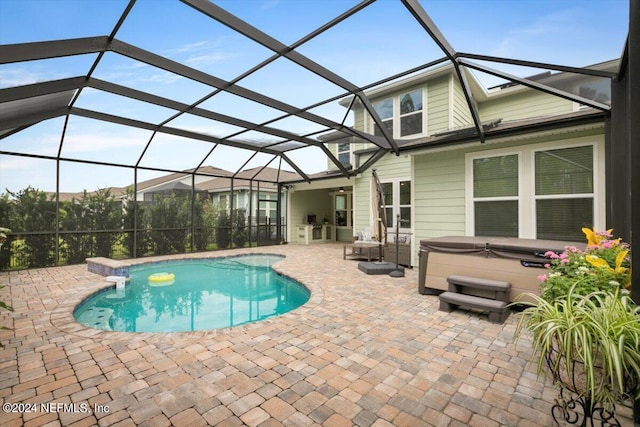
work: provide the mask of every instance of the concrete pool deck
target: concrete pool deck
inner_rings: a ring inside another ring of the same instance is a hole
[[[485,316],[463,311],[439,312],[438,298],[417,293],[417,269],[405,271],[405,278],[367,275],[358,270],[358,260],[343,260],[341,243],[310,246],[290,245],[183,255],[173,258],[232,255],[243,253],[275,253],[287,256],[276,269],[306,285],[312,291],[310,302],[294,311],[259,323],[217,331],[179,333],[123,333],[94,330],[77,324],[70,313],[77,302],[108,284],[103,277],[87,271],[87,265],[81,265],[0,273],[0,299],[14,306],[15,312],[0,311],[0,325],[12,328],[0,332],[0,399],[3,403],[0,426],[178,425],[255,426],[541,426],[554,425],[549,412],[558,393],[548,380],[536,379],[529,340],[512,340],[517,317],[512,314],[504,324],[491,324]],[[632,426],[630,407],[618,407],[618,417],[623,426]]]

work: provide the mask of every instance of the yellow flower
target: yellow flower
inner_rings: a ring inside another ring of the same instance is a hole
[[[622,274],[626,273],[629,269],[627,267],[623,267],[622,264],[629,250],[624,250],[619,253],[616,257],[615,262],[615,268],[613,268],[609,265],[607,261],[595,255],[590,254],[585,256],[585,259],[588,263],[597,268],[602,268],[608,271],[613,273]],[[627,283],[623,283],[624,287],[628,288],[630,284],[630,276],[625,282]]]
[[[581,229],[586,236],[588,246],[600,246],[601,242],[606,238],[603,235],[598,233],[595,228],[591,229],[584,227]],[[613,229],[608,229],[607,234],[611,236]]]

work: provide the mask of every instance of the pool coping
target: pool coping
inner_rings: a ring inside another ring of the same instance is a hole
[[[292,280],[307,289],[310,294],[309,300],[304,304],[287,313],[259,321],[230,327],[207,330],[176,332],[124,332],[90,328],[78,322],[73,315],[77,306],[95,294],[116,286],[112,283],[106,281],[94,281],[85,286],[75,289],[71,296],[66,299],[51,312],[49,319],[52,325],[62,332],[68,333],[87,338],[96,338],[110,340],[142,340],[152,343],[189,339],[195,340],[244,331],[279,323],[288,319],[303,319],[305,314],[321,303],[324,298],[324,292],[321,286],[316,283],[306,283],[294,273],[287,268],[287,255],[273,251],[254,251],[243,254],[196,253],[190,254],[170,255],[128,260],[117,260],[101,257],[87,259],[87,267],[88,271],[105,277],[110,276],[124,275],[128,276],[128,267],[161,262],[200,259],[220,259],[259,255],[268,255],[283,256],[282,260],[271,267],[276,273]]]

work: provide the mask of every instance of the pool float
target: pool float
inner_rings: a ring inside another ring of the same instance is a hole
[[[157,273],[153,274],[148,277],[148,281],[150,286],[165,286],[172,285],[175,281],[175,274],[171,273],[163,272],[161,273]]]

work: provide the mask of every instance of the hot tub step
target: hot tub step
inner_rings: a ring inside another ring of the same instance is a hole
[[[447,277],[448,287],[448,291],[461,294],[464,294],[491,299],[508,303],[511,286],[510,282],[458,275],[452,275]]]
[[[510,313],[506,302],[493,299],[458,293],[446,291],[440,294],[440,310],[450,312],[459,306],[471,308],[485,311],[489,311],[489,321],[496,323],[503,323],[508,317]]]

